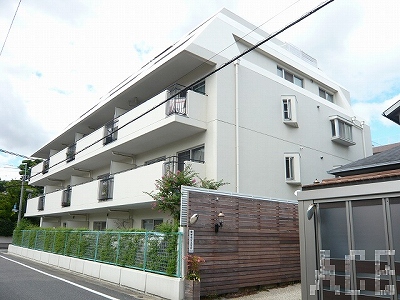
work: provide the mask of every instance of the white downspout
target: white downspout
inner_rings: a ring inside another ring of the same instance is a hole
[[[363,148],[364,158],[368,156],[366,154],[366,149],[365,134],[364,126],[365,122],[363,121],[361,122],[362,138]]]
[[[235,134],[236,144],[236,193],[239,193],[240,173],[240,167],[239,160],[240,156],[239,145],[239,68],[240,60],[238,59],[234,62],[235,68],[235,120],[236,130]]]

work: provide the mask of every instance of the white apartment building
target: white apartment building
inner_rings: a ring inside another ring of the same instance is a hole
[[[155,180],[161,178],[167,168],[178,169],[189,163],[199,176],[231,183],[220,188],[224,191],[284,199],[296,199],[295,192],[302,185],[327,177],[327,170],[373,154],[369,127],[356,119],[350,104],[349,92],[326,76],[317,66],[316,60],[289,44],[273,39],[195,85],[190,85],[267,37],[267,33],[229,11],[223,9],[152,60],[105,95],[97,105],[83,115],[58,136],[31,155],[46,160],[33,168],[29,184],[44,187],[44,195],[27,200],[26,217],[41,216],[41,226],[85,227],[95,229],[128,227],[151,228],[158,223],[167,220],[169,216],[152,209],[153,199],[144,193],[155,189]],[[164,101],[181,91],[174,99]]]

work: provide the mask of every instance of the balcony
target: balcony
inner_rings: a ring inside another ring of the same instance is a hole
[[[165,91],[122,115],[106,125],[81,139],[74,144],[75,151],[70,147],[64,149],[52,156],[46,161],[33,167],[30,184],[42,186],[50,185],[47,179],[60,181],[67,180],[74,175],[82,175],[76,169],[94,170],[92,168],[101,168],[107,166],[113,158],[113,152],[127,153],[135,155],[181,140],[206,130],[207,96],[190,90],[160,106],[159,104],[166,100],[170,92]]]
[[[46,205],[44,205],[44,196],[28,199],[25,217],[42,216],[58,216],[72,212],[87,213],[94,210],[98,212],[106,211],[110,208],[134,209],[145,204],[149,204],[154,201],[150,196],[146,195],[143,191],[153,191],[155,180],[161,178],[165,171],[165,162],[161,161],[150,165],[144,166],[131,170],[115,174],[109,177],[96,180],[86,183],[77,185],[46,194]],[[196,162],[186,162],[191,164],[194,171],[201,177],[205,177],[205,164]],[[69,201],[65,199],[69,197]]]

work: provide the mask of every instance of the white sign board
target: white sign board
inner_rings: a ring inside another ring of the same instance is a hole
[[[188,252],[190,253],[194,253],[194,230],[189,230],[188,243]]]

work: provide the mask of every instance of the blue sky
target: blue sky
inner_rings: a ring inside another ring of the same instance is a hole
[[[314,0],[291,0],[271,1],[236,0],[216,1],[206,0],[201,3],[187,0],[150,0],[146,1],[114,0],[22,0],[0,59],[0,92],[1,112],[0,125],[3,130],[0,136],[0,148],[28,156],[58,134],[68,125],[93,106],[112,88],[174,42],[224,7],[271,33],[281,28],[322,2]],[[359,120],[364,120],[371,126],[373,145],[382,145],[400,141],[400,127],[382,117],[381,113],[400,98],[400,10],[400,0],[377,1],[373,0],[336,0],[326,7],[282,34],[277,38],[293,44],[317,60],[319,68],[350,92],[353,110]],[[4,42],[19,0],[0,1],[0,45]],[[15,166],[19,164],[20,158],[0,153],[0,179],[10,178],[8,165]]]

